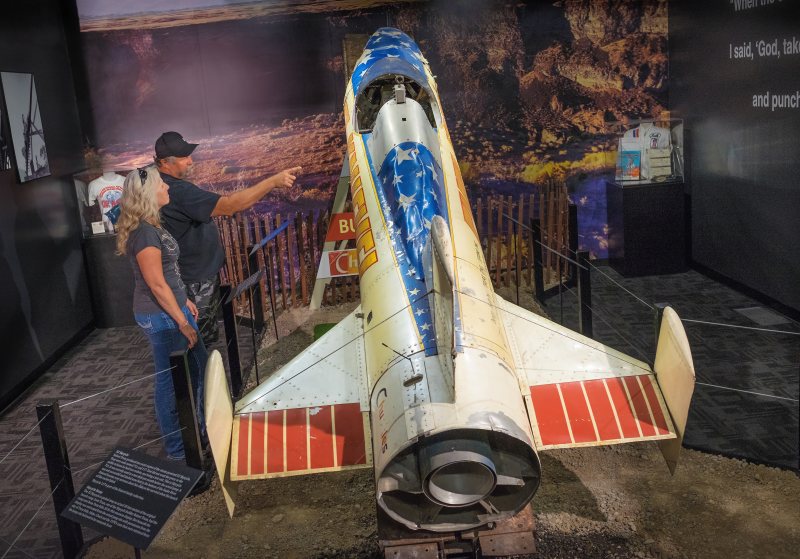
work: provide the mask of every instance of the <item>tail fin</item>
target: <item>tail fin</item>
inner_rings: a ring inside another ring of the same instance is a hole
[[[238,495],[238,482],[231,481],[231,438],[233,426],[233,407],[225,372],[219,351],[213,350],[210,355],[206,366],[204,386],[205,392],[204,402],[206,426],[210,443],[229,513],[232,518]]]
[[[679,317],[672,308],[668,307],[664,310],[654,366],[656,377],[673,422],[677,438],[659,441],[659,445],[671,473],[675,471],[684,434],[690,405],[695,383],[695,373],[690,349],[687,337]]]

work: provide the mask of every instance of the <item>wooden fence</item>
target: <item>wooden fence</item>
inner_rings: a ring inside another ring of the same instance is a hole
[[[495,287],[508,286],[519,276],[526,286],[531,286],[533,279],[533,236],[529,229],[517,226],[514,235],[514,224],[506,215],[530,228],[532,219],[540,219],[542,244],[565,255],[569,245],[568,210],[569,202],[565,182],[549,180],[539,187],[539,194],[512,196],[496,195],[477,199],[473,205],[477,230],[486,261]],[[542,248],[545,288],[567,280],[568,269],[554,253]]]
[[[238,215],[215,218],[226,254],[226,263],[221,272],[222,282],[235,286],[262,267],[266,267],[268,272],[260,284],[262,305],[267,317],[270,302],[277,312],[309,305],[330,220],[331,206],[324,210],[293,214]],[[564,254],[568,245],[568,197],[564,182],[551,180],[539,187],[539,194],[512,196],[495,195],[476,199],[472,205],[479,237],[495,287],[508,286],[518,277],[529,287],[533,279],[533,240],[530,230],[518,226],[514,235],[514,225],[507,215],[530,227],[531,219],[540,218],[542,244]],[[323,296],[322,305],[340,304],[360,299],[359,279],[356,275],[332,279]],[[544,283],[546,288],[567,280],[568,269],[553,253],[543,248]],[[252,270],[248,260],[250,249],[287,220],[291,224],[257,253]],[[235,302],[237,315],[250,316],[248,293],[243,293]],[[355,247],[354,241],[349,241],[346,248]],[[351,211],[349,200],[344,211]]]

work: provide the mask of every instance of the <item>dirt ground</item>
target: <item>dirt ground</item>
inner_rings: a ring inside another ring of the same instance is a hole
[[[800,480],[795,473],[684,449],[675,476],[671,477],[655,442],[542,452],[542,483],[531,505],[537,522],[535,558],[656,558],[697,559],[711,557],[759,559],[796,558],[800,517]],[[371,469],[244,482],[240,486],[240,498],[234,517],[229,519],[217,478],[205,494],[185,499],[142,558],[259,558],[292,559],[329,557],[380,558],[375,518],[374,481]],[[355,308],[355,303],[318,310],[299,309],[282,314],[278,320],[281,340],[267,339],[259,355],[261,378],[277,370],[313,341],[313,325],[339,321]],[[134,558],[132,548],[109,538],[91,547],[85,558]],[[521,306],[538,311],[526,289],[520,291]],[[514,300],[513,288],[498,291],[509,300]]]

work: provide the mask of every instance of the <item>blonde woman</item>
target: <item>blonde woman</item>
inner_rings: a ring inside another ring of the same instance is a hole
[[[203,382],[207,353],[202,338],[198,336],[196,320],[197,310],[194,304],[188,300],[178,266],[179,248],[175,239],[161,225],[160,209],[169,202],[168,185],[164,183],[155,167],[151,166],[129,173],[124,184],[121,202],[121,213],[118,223],[117,249],[119,254],[127,254],[133,268],[135,280],[133,311],[137,322],[149,339],[156,371],[155,382],[155,405],[157,420],[169,458],[182,461],[185,457],[168,358],[173,351],[188,351],[188,359],[202,441],[206,442],[203,402]]]

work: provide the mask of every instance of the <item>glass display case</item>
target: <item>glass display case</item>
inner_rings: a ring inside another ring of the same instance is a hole
[[[607,174],[607,181],[622,186],[658,183],[684,183],[684,161],[683,120],[666,118],[645,118],[643,119],[606,123],[605,133],[611,140],[605,153],[605,167]]]
[[[73,175],[80,214],[80,220],[84,238],[92,236],[105,235],[114,235],[116,231],[116,224],[119,217],[121,196],[125,179],[130,170],[115,169],[92,169]]]

